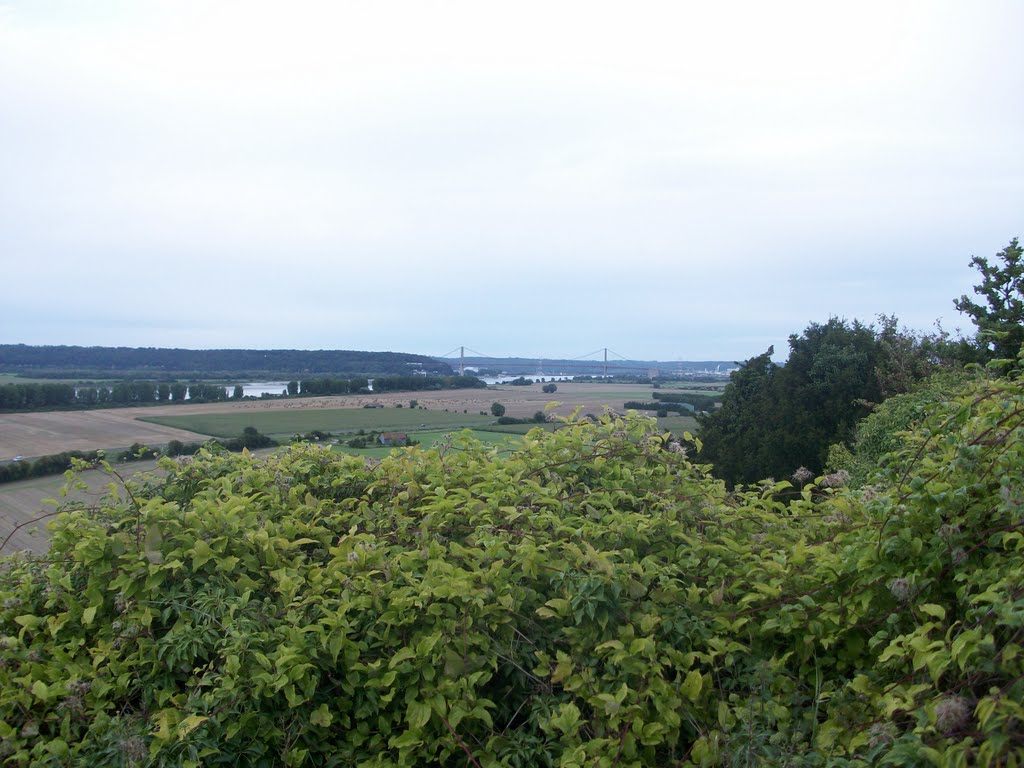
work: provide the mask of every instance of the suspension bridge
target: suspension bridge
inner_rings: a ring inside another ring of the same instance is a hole
[[[642,361],[622,355],[606,347],[576,357],[520,357],[491,355],[460,345],[442,355],[433,355],[434,359],[446,362],[458,368],[460,375],[464,375],[467,367],[475,369],[482,367],[498,369],[508,373],[528,374],[534,376],[569,375],[606,375],[624,373],[650,376],[696,374],[725,377],[732,368],[731,364],[716,363],[715,368],[696,368],[693,363]]]

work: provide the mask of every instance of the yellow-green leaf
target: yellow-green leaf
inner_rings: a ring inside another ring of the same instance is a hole
[[[209,718],[205,716],[191,715],[184,718],[177,726],[177,734],[179,738],[185,738],[193,731]]]
[[[688,700],[695,702],[698,698],[702,688],[703,680],[702,676],[699,671],[693,670],[688,673],[686,678],[681,686],[680,691]]]

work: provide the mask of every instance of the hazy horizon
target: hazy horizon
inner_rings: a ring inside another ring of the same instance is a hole
[[[888,313],[915,330],[972,328],[952,305],[978,281],[970,256],[992,256],[1024,230],[1023,69],[1015,59],[1024,5],[1008,0],[981,3],[705,4],[692,2],[515,4],[301,2],[0,0],[0,251],[3,255],[1,342],[52,345],[391,350],[436,355],[463,344],[492,356],[573,357],[604,347],[643,360],[745,360],[773,346],[784,359],[789,335],[834,316],[870,323]]]

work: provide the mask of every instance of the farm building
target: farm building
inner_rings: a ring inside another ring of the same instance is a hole
[[[403,446],[408,443],[408,439],[406,433],[392,432],[385,432],[380,434],[379,439],[380,443],[385,446]]]

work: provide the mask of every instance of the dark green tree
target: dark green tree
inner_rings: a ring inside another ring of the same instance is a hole
[[[240,384],[235,384],[233,392],[233,399],[242,399],[244,396],[244,387]]]
[[[497,402],[493,402],[491,408],[491,413],[496,417],[501,417],[505,415],[506,410],[505,406]]]
[[[290,396],[294,396],[298,394],[299,390],[299,384],[297,380],[293,380],[288,382],[287,387],[287,394]]]
[[[775,422],[777,411],[776,377],[780,368],[770,359],[775,349],[771,347],[764,353],[748,360],[732,373],[722,398],[722,407],[713,413],[700,418],[700,436],[703,446],[701,458],[714,464],[715,473],[729,483],[751,481],[770,475],[771,471],[763,472],[762,468],[771,466],[772,447],[768,442],[767,435],[774,430],[770,424]]]
[[[1017,238],[1013,238],[1007,247],[995,255],[998,262],[991,264],[987,258],[973,256],[970,264],[981,273],[982,282],[974,287],[979,302],[965,295],[954,302],[957,310],[971,317],[979,332],[979,346],[992,358],[1015,358],[1024,343],[1024,254]]]
[[[826,324],[811,323],[802,334],[789,336],[790,355],[785,367],[771,362],[771,350],[746,362],[733,375],[721,398],[721,408],[699,417],[701,438],[704,444],[702,458],[713,463],[715,473],[729,483],[750,483],[770,476],[781,481],[802,466],[818,475],[825,466],[831,444],[848,444],[853,440],[856,424],[887,396],[907,390],[927,374],[927,366],[912,363],[913,354],[925,354],[901,342],[893,319],[886,319],[881,329],[832,317]]]

